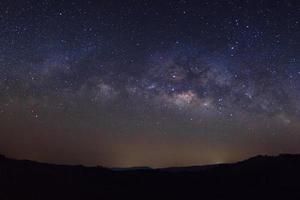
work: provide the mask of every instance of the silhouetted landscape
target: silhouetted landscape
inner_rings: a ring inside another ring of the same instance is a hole
[[[258,156],[239,162],[231,164],[222,164],[205,166],[179,167],[159,169],[144,168],[112,169],[100,167],[94,167],[74,166],[47,164],[24,160],[16,160],[7,158],[3,156],[0,157],[0,200],[11,199],[126,199],[193,199],[236,199],[300,199],[300,155],[283,154],[278,156]]]

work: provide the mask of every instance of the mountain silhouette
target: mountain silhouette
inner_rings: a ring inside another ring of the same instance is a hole
[[[60,165],[48,164],[24,160],[13,160],[0,155],[0,199],[6,200],[11,199],[93,199],[300,199],[300,155],[283,154],[276,156],[257,156],[237,163],[202,166],[182,167],[178,167],[159,169],[152,169],[147,167],[122,169],[112,169],[100,167],[92,167]]]

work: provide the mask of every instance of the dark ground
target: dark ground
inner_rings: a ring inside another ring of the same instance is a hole
[[[9,159],[2,156],[0,158],[0,200],[13,199],[35,199],[39,200],[56,199],[169,199],[300,199],[300,155],[280,155],[275,157],[265,156],[259,156],[240,162],[232,164],[225,164],[200,167],[152,169],[112,170],[100,167],[69,166],[45,164],[29,161],[25,161]]]

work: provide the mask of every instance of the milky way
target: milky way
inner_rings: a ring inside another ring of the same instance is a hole
[[[0,152],[12,157],[59,163],[113,166],[129,166],[146,165],[154,167],[203,164],[235,161],[257,154],[299,153],[300,109],[300,31],[299,27],[300,5],[296,0],[272,1],[129,1],[87,1],[13,0],[15,1],[0,1]]]

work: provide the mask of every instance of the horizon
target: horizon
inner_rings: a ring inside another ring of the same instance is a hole
[[[120,171],[133,170],[137,169],[137,170],[141,169],[158,170],[163,169],[184,168],[203,167],[210,166],[227,165],[236,164],[247,161],[251,159],[257,158],[260,157],[269,158],[273,158],[285,156],[300,156],[300,153],[291,154],[289,153],[282,153],[270,155],[271,154],[259,154],[255,155],[239,160],[234,161],[213,163],[190,165],[167,166],[156,167],[146,166],[126,166],[122,167],[114,166],[110,167],[101,165],[83,165],[79,163],[55,163],[44,161],[40,161],[21,158],[15,158],[4,155],[0,153],[0,159],[2,156],[2,158],[10,160],[22,161],[26,161],[34,163],[45,164],[63,166],[71,166],[69,167],[76,166],[80,166],[88,168],[92,168],[99,167],[107,169],[114,171]]]

